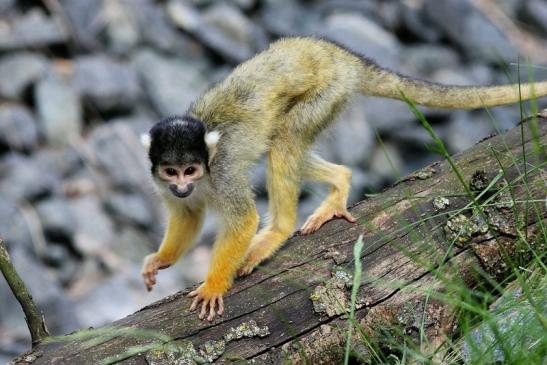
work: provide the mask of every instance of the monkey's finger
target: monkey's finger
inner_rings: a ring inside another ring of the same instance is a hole
[[[212,321],[213,320],[215,316],[216,298],[217,297],[214,297],[210,300],[209,305],[209,314],[207,318],[208,321]]]
[[[155,282],[152,281],[149,275],[143,275],[144,279],[144,283],[148,291],[151,291]]]
[[[190,298],[197,296],[199,293],[199,291],[198,290],[194,290],[187,294],[187,297]]]
[[[200,300],[200,298],[201,297],[197,296],[193,299],[191,306],[190,307],[190,311],[191,311],[195,310]]]
[[[207,312],[207,306],[209,302],[209,300],[204,299],[202,303],[201,311],[198,316],[200,320],[201,319],[205,319],[204,318]]]
[[[217,312],[218,315],[221,316],[223,315],[224,311],[224,305],[222,296],[219,296],[218,299],[218,304],[219,308]]]

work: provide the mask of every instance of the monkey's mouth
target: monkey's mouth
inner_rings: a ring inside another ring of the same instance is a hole
[[[188,184],[186,190],[180,190],[177,185],[173,184],[169,186],[169,188],[172,194],[176,197],[180,198],[184,198],[190,195],[192,192],[194,188],[193,184]]]

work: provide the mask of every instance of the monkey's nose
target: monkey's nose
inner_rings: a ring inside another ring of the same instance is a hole
[[[186,189],[179,189],[179,187],[175,184],[170,184],[169,188],[173,195],[179,198],[184,198],[188,196],[192,193],[194,187],[191,183],[186,186]]]

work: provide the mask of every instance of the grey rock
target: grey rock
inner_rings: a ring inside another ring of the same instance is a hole
[[[466,67],[450,68],[444,68],[434,71],[432,75],[428,77],[431,81],[447,85],[486,85],[495,84],[494,76],[491,70],[483,64],[475,63]]]
[[[0,14],[3,14],[7,15],[15,11],[16,0],[0,0]]]
[[[105,27],[105,32],[110,51],[119,54],[128,54],[140,41],[140,31],[137,17],[132,10],[132,2],[123,0],[110,0],[103,3],[103,7],[102,12],[104,17]]]
[[[359,201],[363,200],[365,192],[378,189],[379,179],[372,174],[364,171],[360,168],[356,167],[351,167],[352,173],[351,187],[348,199],[348,204],[352,204]]]
[[[46,170],[33,159],[17,154],[10,154],[0,161],[0,190],[7,195],[18,201],[32,201],[49,195],[56,191],[60,184],[59,177],[52,172]]]
[[[437,27],[432,27],[430,21],[425,16],[422,10],[423,6],[420,2],[398,2],[400,7],[401,23],[407,29],[416,37],[428,43],[434,43],[439,41],[442,36],[441,32]]]
[[[201,14],[187,3],[179,0],[172,0],[168,3],[167,11],[172,21],[179,27],[191,33],[203,43],[217,52],[226,59],[237,63],[241,62],[251,57],[256,51],[264,48],[267,43],[267,37],[263,30],[246,17],[237,7],[223,2],[219,2],[209,7],[206,11]]]
[[[374,145],[375,141],[374,131],[367,122],[364,106],[364,97],[361,96],[355,99],[346,110],[342,112],[332,129],[331,135],[332,143],[332,148],[335,158],[335,162],[350,166],[357,166],[366,161],[370,154]]]
[[[244,10],[248,10],[252,8],[256,5],[257,1],[258,0],[230,0],[231,3],[233,3],[240,8]]]
[[[5,242],[8,247],[23,247],[29,253],[35,253],[35,248],[33,244],[33,237],[31,232],[31,228],[28,221],[25,216],[20,205],[11,197],[0,192],[0,231]]]
[[[62,0],[60,1],[71,25],[71,34],[77,45],[81,48],[87,50],[97,50],[102,48],[100,39],[100,34],[103,30],[103,24],[104,20],[102,14],[102,1],[90,0]]]
[[[407,105],[400,101],[393,100],[382,98],[366,98],[364,102],[364,107],[366,119],[373,129],[376,129],[381,132],[388,132],[398,127],[402,124],[407,123],[414,120],[415,118]]]
[[[518,0],[498,0],[496,3],[506,15],[513,19],[517,18],[517,14],[521,9],[529,0],[522,2],[524,1]]]
[[[60,242],[71,246],[72,244],[76,230],[76,221],[73,216],[69,204],[63,199],[58,197],[54,197],[40,202],[36,206],[36,210],[45,235],[50,242]]]
[[[123,123],[118,123],[100,126],[92,132],[86,145],[91,153],[91,157],[99,171],[102,172],[107,183],[114,188],[118,188],[121,191],[133,191],[148,187],[151,182],[149,176],[149,167],[147,159],[147,154],[133,128],[127,124]]]
[[[182,29],[189,32],[192,32],[196,31],[202,21],[201,15],[199,11],[191,4],[185,1],[175,0],[169,0],[166,6],[166,11],[169,17],[173,24]]]
[[[180,268],[184,266],[184,261],[188,262],[183,259],[181,263],[177,268],[169,270],[162,270],[159,274],[158,279],[158,283],[152,292],[146,293],[140,272],[140,264],[134,265],[124,265],[127,269],[120,271],[114,276],[94,286],[90,282],[87,286],[89,289],[78,298],[75,306],[75,310],[80,320],[93,327],[104,325],[124,317],[151,303],[186,287],[190,283],[182,278],[180,274]],[[104,303],[110,303],[108,310],[96,310],[104,307]],[[194,265],[187,265],[191,267]]]
[[[48,171],[52,171],[56,174],[64,178],[72,176],[78,173],[82,169],[84,168],[84,162],[81,151],[73,146],[72,146],[61,149],[40,149],[34,156],[34,158],[38,164]]]
[[[75,90],[64,80],[58,75],[52,73],[38,83],[34,93],[34,98],[37,110],[46,139],[51,145],[58,146],[66,146],[79,137],[82,129],[82,112],[80,100]]]
[[[200,40],[227,59],[239,63],[249,58],[257,51],[266,47],[267,43],[267,37],[263,30],[246,17],[239,9],[228,4],[220,2],[209,8],[202,14],[203,23],[197,28],[196,35]]]
[[[539,284],[535,289],[523,291],[522,287],[514,285],[492,304],[490,310],[490,318],[480,323],[470,331],[463,344],[461,354],[465,364],[482,363],[511,363],[513,359],[524,358],[522,351],[531,351],[539,356],[541,349],[535,346],[542,342],[543,325],[540,318],[546,313],[547,303],[547,292],[545,285]],[[517,353],[512,353],[512,359],[506,359],[506,349],[513,349]],[[503,338],[502,343],[499,338]]]
[[[400,70],[409,75],[415,77],[425,77],[429,76],[436,71],[442,69],[451,69],[459,67],[461,65],[459,55],[452,49],[445,46],[430,44],[417,44],[403,47],[400,52]]]
[[[493,132],[493,126],[486,115],[482,112],[475,114],[464,111],[456,111],[446,131],[447,145],[451,153],[455,153],[460,152],[471,147],[480,140]]]
[[[2,104],[0,107],[0,150],[4,149],[27,152],[34,150],[36,148],[39,138],[37,124],[32,114],[24,106],[13,104]]]
[[[75,308],[71,300],[67,298],[59,284],[48,270],[37,260],[19,248],[14,247],[10,253],[13,264],[27,286],[37,305],[43,312],[46,319],[48,328],[53,335],[61,335],[73,331],[81,326],[75,314]]]
[[[0,342],[1,349],[0,352],[0,358],[4,355],[9,354],[9,350],[13,350],[17,349],[16,341],[22,339],[27,339],[28,346],[31,346],[30,338],[24,315],[20,305],[14,296],[6,281],[2,278],[0,281],[0,296],[2,299],[2,304],[0,307],[0,328],[4,333]],[[0,364],[8,364],[8,362],[20,353],[27,351],[29,347],[25,347],[21,352],[11,354],[13,356]]]
[[[170,2],[165,6],[156,3],[148,0],[141,0],[137,1],[130,1],[126,4],[131,4],[131,8],[138,21],[141,37],[146,44],[168,54],[175,54],[186,57],[198,58],[203,57],[203,49],[186,35],[178,31],[175,26],[177,22],[172,22],[168,13]]]
[[[399,151],[395,145],[388,142],[384,142],[383,145],[377,145],[371,156],[370,168],[373,174],[377,175],[382,178],[389,180],[392,180],[397,177],[401,176],[404,163]]]
[[[113,224],[103,209],[100,200],[96,197],[89,195],[76,198],[69,201],[70,206],[76,225],[75,246],[77,251],[85,256],[99,256],[109,251],[109,246],[113,244],[115,240],[115,234]]]
[[[139,86],[137,74],[130,66],[121,62],[115,61],[103,55],[94,56],[85,56],[77,58],[74,63],[73,86],[83,97],[92,102],[95,107],[101,112],[122,111],[126,111],[132,109],[139,95]]]
[[[204,76],[205,66],[203,61],[199,63],[197,62],[179,58],[168,58],[164,57],[159,54],[149,50],[145,50],[138,53],[135,59],[136,68],[143,83],[145,92],[150,99],[157,112],[161,115],[168,115],[184,113],[192,102],[207,88],[207,82]]]
[[[509,106],[503,106],[497,107],[490,109],[491,115],[492,113],[492,118],[486,116],[489,122],[493,125],[493,129],[498,132],[503,132],[516,126],[521,118],[520,112],[519,108],[511,105]]]
[[[119,227],[116,237],[116,244],[112,246],[112,252],[120,258],[124,260],[128,260],[139,265],[142,264],[143,258],[157,248],[162,239],[163,231],[159,234],[155,235],[146,234],[141,230],[135,227],[124,225]]]
[[[316,33],[323,25],[321,14],[312,4],[302,5],[301,2],[293,0],[272,0],[265,3],[260,17],[261,22],[268,31],[276,35],[281,36],[311,35]]]
[[[115,221],[127,224],[135,225],[142,228],[150,227],[158,223],[154,218],[152,211],[146,200],[141,195],[125,193],[116,193],[109,196],[105,201],[105,208],[113,217]]]
[[[547,34],[547,2],[540,0],[529,0],[524,2],[523,6],[525,15],[527,20],[529,19],[541,29],[544,34]]]
[[[389,132],[389,138],[394,140],[398,142],[401,146],[405,146],[418,147],[425,148],[426,144],[432,143],[432,138],[428,132],[418,123],[406,123]],[[434,131],[442,140],[446,134],[445,128],[436,125],[432,125]]]
[[[515,60],[518,55],[517,51],[512,48],[505,34],[498,28],[494,25],[467,0],[449,0],[443,1],[431,0],[427,0],[424,9],[430,20],[443,30],[447,37],[464,49],[468,56],[474,58],[479,58],[485,61],[493,63],[499,63],[500,58],[507,60]]]
[[[48,64],[47,58],[40,54],[28,52],[20,52],[6,55],[0,59],[0,96],[11,99],[20,99],[23,93],[28,87],[45,74]]]
[[[67,31],[63,26],[61,21],[52,17],[47,17],[40,9],[36,8],[23,15],[16,16],[7,20],[4,26],[0,27],[0,50],[6,51],[11,50],[34,47],[43,47],[49,45],[62,43],[68,40]]]
[[[359,54],[372,59],[382,66],[394,69],[398,69],[398,64],[400,44],[396,38],[373,21],[359,14],[352,14],[336,13],[327,17],[325,21],[325,29],[320,33],[328,39],[333,40]]]
[[[70,252],[67,247],[63,244],[53,243],[49,243],[45,251],[41,253],[40,258],[47,265],[59,269],[66,265],[72,270],[74,270],[74,265],[67,264],[72,260]],[[62,282],[66,282],[67,277],[65,275],[66,270],[63,270],[61,275],[62,277]]]

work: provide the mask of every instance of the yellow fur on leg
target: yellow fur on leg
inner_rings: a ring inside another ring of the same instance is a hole
[[[304,178],[327,183],[331,185],[330,192],[328,196],[322,203],[306,221],[300,231],[303,234],[310,234],[316,231],[326,222],[334,218],[343,218],[353,223],[355,219],[347,210],[346,206],[351,182],[351,170],[343,166],[334,164],[326,161],[313,154],[308,157],[304,172]]]
[[[238,276],[248,275],[254,268],[257,265],[277,251],[280,247],[293,232],[297,217],[297,204],[300,182],[299,170],[300,166],[299,155],[298,151],[286,151],[273,147],[268,155],[267,185],[269,198],[269,205],[270,223],[259,232],[253,239],[244,264],[238,271]]]
[[[231,287],[236,271],[243,261],[246,252],[250,244],[251,239],[256,232],[258,224],[258,215],[254,207],[244,218],[235,220],[231,226],[225,226],[215,242],[212,260],[208,274],[205,282],[195,290],[188,294],[188,297],[194,297],[190,310],[194,310],[201,301],[202,303],[199,318],[202,319],[207,315],[207,307],[209,307],[209,312],[207,318],[209,321],[213,320],[216,314],[222,315],[224,309],[222,299],[223,294]],[[215,309],[218,303],[218,311]]]
[[[192,244],[200,230],[203,220],[203,209],[196,209],[192,211],[183,206],[168,206],[169,210],[169,214],[167,226],[164,238],[157,252],[149,255],[145,258],[142,271],[143,279],[148,291],[150,291],[156,283],[156,277],[158,270],[167,268],[177,261],[178,259]]]

